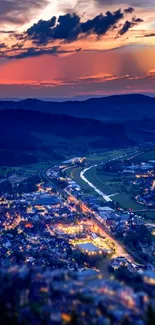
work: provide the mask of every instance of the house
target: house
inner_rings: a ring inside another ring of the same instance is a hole
[[[146,270],[148,271],[144,271],[142,274],[143,282],[148,285],[153,286],[155,286],[155,272],[154,272],[151,270]]]

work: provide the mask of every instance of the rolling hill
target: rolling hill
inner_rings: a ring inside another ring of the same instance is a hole
[[[120,123],[106,122],[93,119],[83,118],[64,115],[44,113],[40,111],[36,111],[20,109],[5,109],[0,111],[0,165],[17,165],[35,163],[39,161],[57,159],[62,160],[66,157],[76,154],[85,154],[91,151],[107,148],[113,148],[131,145],[132,141],[127,136],[124,125]]]
[[[46,101],[42,101],[35,99],[28,99],[20,101],[0,101],[0,110],[8,109],[25,110],[30,110],[46,112],[53,114],[64,114],[79,117],[90,118],[104,120],[119,121],[136,120],[148,118],[155,118],[155,98],[143,95],[134,94],[132,95],[120,95],[108,97],[100,98],[95,98],[89,99],[85,101],[68,101],[62,102]]]

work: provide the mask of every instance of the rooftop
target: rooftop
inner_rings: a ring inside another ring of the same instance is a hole
[[[33,205],[55,205],[60,203],[61,202],[59,198],[56,196],[47,195],[43,195],[33,203],[35,204]]]
[[[78,244],[78,245],[81,249],[86,250],[90,252],[94,252],[99,251],[99,248],[92,243],[85,243],[81,244]]]

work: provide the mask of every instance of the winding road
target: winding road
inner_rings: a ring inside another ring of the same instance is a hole
[[[90,167],[85,169],[82,172],[81,170],[80,177],[84,182],[85,182],[92,188],[94,189],[96,193],[97,193],[101,196],[102,196],[105,201],[108,202],[112,202],[112,200],[108,195],[104,193],[100,190],[94,185],[85,177],[85,173],[89,170],[93,168],[97,167],[97,165],[94,165]]]
[[[104,193],[100,190],[92,183],[91,183],[85,175],[87,171],[88,171],[93,168],[97,167],[103,164],[104,163],[99,163],[101,164],[96,164],[84,169],[85,170],[82,170],[80,174],[80,178],[92,188],[93,188],[95,192],[99,194],[99,195],[103,197],[103,199],[107,202],[111,202],[114,201],[110,198],[116,194],[114,194],[108,195]],[[106,162],[115,161],[122,158],[128,157],[128,160],[132,159],[140,154],[140,153],[136,151],[131,157],[126,153],[126,154],[112,158]]]

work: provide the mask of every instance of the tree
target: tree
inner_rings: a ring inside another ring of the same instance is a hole
[[[128,317],[126,316],[125,316],[120,325],[132,325],[132,324]]]
[[[155,323],[155,311],[152,306],[153,305],[149,305],[147,310],[146,319],[146,325],[154,325]]]
[[[0,194],[9,193],[7,194],[12,194],[13,191],[12,186],[10,181],[6,180],[7,181],[2,181],[4,182],[0,183]]]

